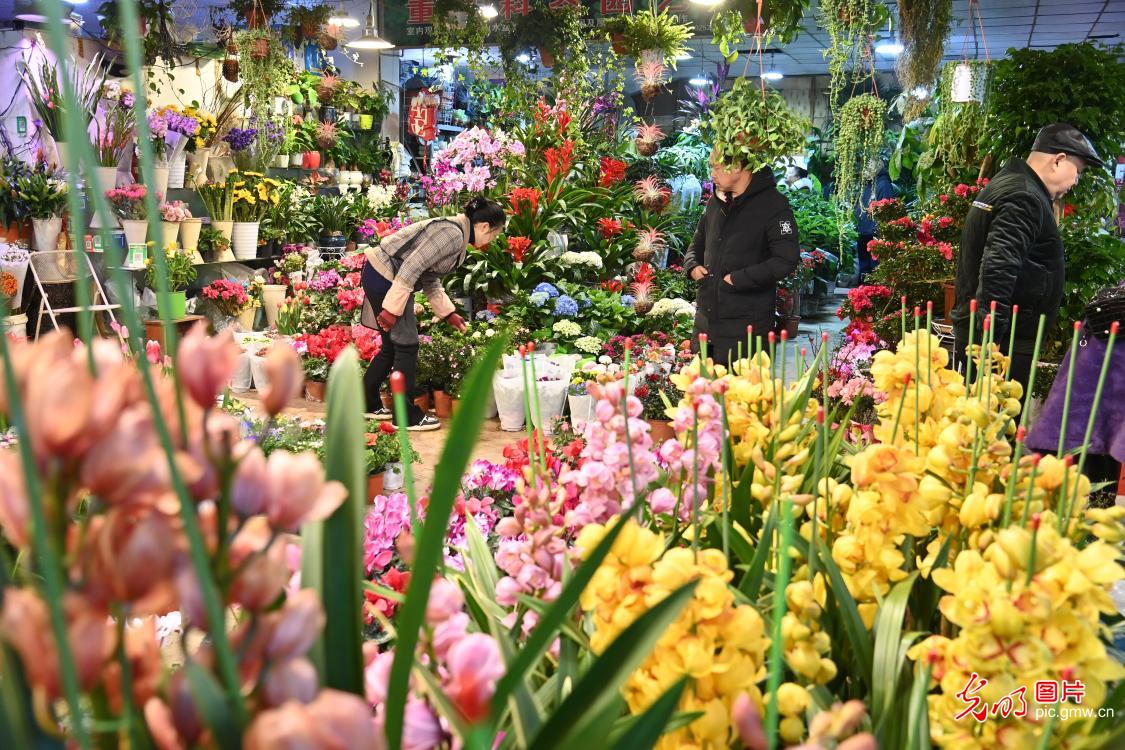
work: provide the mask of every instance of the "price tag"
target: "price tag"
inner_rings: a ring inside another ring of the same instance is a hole
[[[147,256],[147,244],[141,243],[129,244],[125,266],[132,268],[139,268],[144,267]]]
[[[27,122],[27,118],[24,116],[16,116],[16,123],[17,133],[22,136],[27,135],[28,129]]]

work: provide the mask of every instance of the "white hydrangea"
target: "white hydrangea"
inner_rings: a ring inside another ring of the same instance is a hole
[[[601,351],[602,347],[602,343],[600,339],[592,336],[583,336],[574,342],[575,348],[582,352],[593,355]]]
[[[679,316],[695,316],[695,305],[682,299],[674,298],[665,298],[656,301],[648,314],[650,316],[664,316],[668,315]]]
[[[563,253],[560,257],[561,262],[566,265],[579,265],[586,266],[593,269],[601,269],[603,266],[602,258],[595,252],[589,251],[582,252],[568,251]]]
[[[564,337],[571,338],[581,335],[582,331],[581,326],[574,321],[566,320],[560,320],[555,323],[552,329],[554,333]]]

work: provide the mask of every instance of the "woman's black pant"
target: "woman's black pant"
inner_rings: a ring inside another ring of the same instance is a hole
[[[401,372],[405,378],[408,420],[411,425],[419,423],[425,415],[422,409],[415,405],[414,400],[418,351],[417,323],[411,308],[401,316],[391,332],[380,331],[382,343],[379,353],[373,358],[364,376],[364,387],[367,412],[373,412],[382,407],[380,390],[393,371]],[[366,296],[376,314],[381,310],[383,301],[391,286],[391,281],[385,278],[368,263],[363,268],[361,281]],[[405,341],[414,343],[395,343],[394,338]]]

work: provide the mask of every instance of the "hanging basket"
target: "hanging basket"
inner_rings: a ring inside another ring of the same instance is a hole
[[[269,42],[266,38],[262,38],[254,40],[250,53],[252,58],[260,61],[266,59],[269,53]]]
[[[300,24],[300,33],[303,38],[309,40],[313,40],[317,38],[321,28],[319,24],[312,20],[303,20]]]
[[[321,48],[326,51],[332,51],[338,48],[338,39],[334,36],[326,31],[320,31],[318,38],[318,43]]]
[[[956,103],[984,102],[988,73],[988,66],[966,62],[960,62],[954,67],[950,86],[951,100]]]
[[[239,70],[240,66],[237,51],[233,44],[227,47],[225,58],[222,64],[222,74],[224,79],[232,83],[236,83],[239,79]]]

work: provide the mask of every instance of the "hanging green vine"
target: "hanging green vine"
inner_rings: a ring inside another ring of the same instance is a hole
[[[905,48],[898,61],[897,70],[900,83],[910,98],[905,113],[905,120],[914,119],[925,106],[925,100],[913,96],[912,92],[919,87],[929,87],[937,75],[944,52],[944,43],[952,24],[952,0],[898,0],[899,22],[898,28],[901,41]]]
[[[889,10],[877,0],[820,0],[820,22],[828,34],[829,45],[823,54],[827,58],[830,77],[830,108],[835,119],[845,89],[855,86],[872,75],[870,44],[875,30],[889,19]]]
[[[878,172],[874,167],[877,163],[881,166],[879,157],[884,135],[887,103],[873,94],[862,94],[848,100],[841,106],[835,123],[836,167],[835,195],[838,205],[850,211],[859,203],[865,185],[873,181]]]
[[[987,108],[987,94],[984,102],[953,102],[951,97],[953,72],[957,65],[966,64],[983,69],[981,73],[987,76],[987,63],[983,61],[948,62],[943,69],[938,91],[938,112],[928,134],[926,148],[917,165],[917,185],[919,197],[928,198],[936,195],[951,184],[970,183],[976,179],[986,152],[981,145],[986,132]]]
[[[476,3],[471,0],[435,0],[433,7],[431,42],[433,46],[440,49],[466,47],[471,64],[478,62],[484,53],[490,29],[488,21],[482,16]]]
[[[736,61],[739,55],[737,47],[742,44],[745,38],[744,24],[741,12],[735,8],[727,11],[716,12],[711,21],[712,44],[716,45],[728,65]]]
[[[236,32],[235,39],[240,58],[241,91],[246,100],[248,111],[259,116],[269,116],[275,96],[288,96],[289,87],[295,76],[295,68],[279,38],[268,29],[259,28]]]

